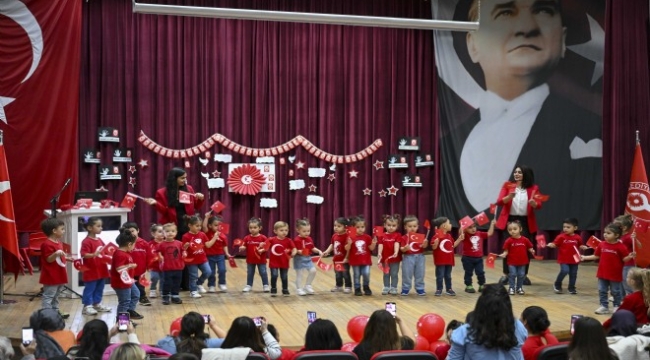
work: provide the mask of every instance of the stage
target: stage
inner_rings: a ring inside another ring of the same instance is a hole
[[[264,316],[279,329],[281,345],[299,348],[303,343],[307,326],[306,311],[316,311],[318,317],[332,320],[337,326],[345,342],[350,341],[346,330],[347,320],[356,315],[370,315],[374,310],[383,308],[386,301],[397,302],[397,313],[415,331],[417,319],[423,314],[431,312],[441,315],[447,322],[453,319],[464,320],[466,313],[472,310],[479,294],[464,293],[462,264],[457,256],[452,278],[457,297],[446,296],[434,297],[435,277],[432,256],[428,254],[426,268],[426,296],[417,296],[413,289],[409,296],[381,296],[382,274],[376,266],[372,266],[371,277],[372,296],[355,296],[351,294],[331,293],[330,289],[334,286],[334,271],[325,273],[319,270],[313,285],[317,295],[297,297],[294,284],[295,272],[290,269],[289,276],[291,296],[271,298],[269,294],[263,293],[260,278],[256,275],[252,293],[241,293],[246,277],[245,259],[237,259],[237,269],[228,268],[227,279],[229,289],[227,293],[206,294],[200,299],[191,299],[187,291],[180,293],[184,304],[163,306],[158,298],[152,300],[153,305],[149,307],[138,306],[137,311],[145,316],[136,329],[141,343],[154,344],[168,333],[171,321],[190,311],[215,316],[221,327],[227,330],[233,319],[239,316]],[[604,321],[609,315],[595,315],[594,310],[599,307],[597,289],[596,264],[589,262],[580,265],[577,284],[578,296],[566,293],[568,277],[564,281],[565,294],[555,294],[552,286],[560,267],[554,260],[532,262],[529,276],[534,285],[524,287],[526,295],[511,296],[515,314],[518,318],[524,308],[531,305],[541,306],[549,312],[552,332],[563,332],[569,330],[570,316],[574,314],[588,315]],[[0,317],[2,321],[0,335],[9,337],[17,341],[21,334],[21,328],[29,326],[29,315],[41,307],[40,297],[30,301],[26,295],[39,291],[38,274],[21,276],[16,284],[11,275],[5,277],[5,298],[17,303],[0,305]],[[61,298],[61,309],[71,314],[65,326],[75,332],[81,330],[86,321],[96,318],[102,318],[111,326],[115,323],[116,295],[107,295],[103,302],[114,309],[112,313],[101,313],[96,316],[83,316],[81,299]],[[497,281],[501,274],[498,265],[496,269],[485,269],[488,283]]]

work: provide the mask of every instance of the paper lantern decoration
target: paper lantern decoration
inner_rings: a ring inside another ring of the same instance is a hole
[[[248,164],[244,164],[236,168],[230,172],[227,182],[228,186],[236,193],[244,195],[255,195],[259,193],[267,178],[261,173],[257,167]]]

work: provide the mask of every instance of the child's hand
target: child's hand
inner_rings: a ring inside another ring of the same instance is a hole
[[[585,261],[585,256],[584,255],[580,255],[580,259],[582,261],[580,262]]]
[[[246,246],[240,246],[239,249],[239,251],[243,251],[246,250]]]
[[[183,244],[183,249],[186,250],[189,248],[190,244],[188,241],[187,243]]]
[[[350,262],[349,261],[349,260],[350,259],[346,258],[341,262],[346,263]]]
[[[530,252],[532,253],[530,254],[535,254],[535,252],[534,248],[530,248],[529,251]]]
[[[375,235],[372,239],[372,242],[370,243],[375,244],[377,243],[377,239]]]
[[[501,258],[504,258],[508,255],[504,253],[500,253],[502,254],[496,255]]]
[[[586,250],[590,248],[589,247],[585,245],[581,245],[579,248],[582,250]]]
[[[209,217],[212,213],[212,210],[209,211],[205,213],[205,217]]]
[[[145,199],[144,199],[147,204],[152,205],[154,205],[158,202],[153,198],[147,198]]]
[[[629,255],[631,258],[636,258],[636,252],[630,252]]]
[[[62,250],[57,250],[56,253],[59,256],[66,256],[66,253]]]

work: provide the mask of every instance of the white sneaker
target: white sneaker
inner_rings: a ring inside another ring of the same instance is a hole
[[[93,306],[85,306],[82,312],[83,315],[96,315],[98,312],[95,310]]]
[[[150,290],[149,298],[156,298],[157,296],[157,291],[155,290]]]
[[[610,312],[608,308],[603,306],[600,306],[599,308],[595,310],[595,314],[603,315],[605,314],[609,314]]]
[[[193,298],[200,298],[202,297],[197,291],[193,291],[190,293],[190,297]]]
[[[310,295],[314,295],[315,293],[315,292],[312,286],[310,285],[305,285],[304,289],[307,294]]]
[[[264,285],[263,288],[263,292],[267,293],[270,292],[270,288],[269,285]]]
[[[246,293],[251,291],[252,287],[253,286],[247,285],[243,288],[243,290],[242,291]]]
[[[343,292],[346,293],[351,293],[352,291],[352,289],[348,287],[344,288]]]
[[[307,295],[306,291],[301,288],[297,289],[297,295],[301,296],[305,296]]]
[[[100,304],[95,305],[93,306],[95,311],[102,312],[111,312],[112,310],[111,308],[104,305],[100,303]]]
[[[197,285],[198,292],[204,294],[202,293],[206,293],[207,292],[205,288],[201,285]]]
[[[221,284],[220,283],[219,288],[222,292],[226,292],[228,290],[226,285],[225,284]]]
[[[216,292],[216,288],[214,286],[210,286],[208,289],[208,293],[214,293]]]
[[[333,288],[329,291],[334,292],[342,292],[343,290],[343,288],[342,287],[338,287],[338,286]]]

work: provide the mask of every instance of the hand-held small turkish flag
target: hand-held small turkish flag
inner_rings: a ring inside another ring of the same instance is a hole
[[[118,248],[118,246],[111,242],[110,242],[102,248],[101,253],[102,256],[106,256],[111,257]]]
[[[334,267],[335,271],[340,272],[345,271],[345,267],[343,262],[336,262],[334,265]]]
[[[431,228],[431,225],[429,220],[427,219],[426,218],[423,224],[423,227],[427,229],[428,230],[432,229]]]
[[[435,234],[435,238],[440,239],[444,238],[446,234],[446,232],[442,229],[436,229]]]
[[[243,243],[241,239],[237,238],[233,240],[233,246],[238,247],[240,247],[242,244]]]
[[[90,270],[90,268],[84,264],[83,259],[75,259],[73,262],[73,264],[74,268],[78,270],[80,272],[82,272]]]
[[[348,237],[353,238],[356,234],[356,228],[353,226],[350,226],[346,227],[346,232]]]
[[[577,247],[575,246],[573,246],[575,251],[575,254],[573,254],[573,258],[576,262],[580,262],[581,260],[581,255]]]
[[[120,271],[120,277],[121,281],[125,284],[130,285],[134,283],[134,279],[130,276],[127,269],[123,269],[125,270]]]
[[[327,264],[323,262],[319,259],[316,264],[320,269],[324,271],[328,271],[332,269],[332,265],[331,264]]]
[[[425,239],[425,235],[424,234],[416,233],[408,233],[408,242],[410,243],[414,243],[421,244],[423,243]]]
[[[542,255],[534,255],[534,259],[537,260],[543,260],[544,258],[544,256]]]
[[[127,193],[120,204],[120,207],[125,208],[131,209],[132,211],[134,207],[137,199],[141,197],[137,195],[130,192],[127,192]]]
[[[538,248],[545,248],[547,244],[546,240],[544,235],[540,234],[535,237],[535,240],[536,238]]]
[[[384,274],[388,274],[390,272],[390,268],[388,264],[386,264],[378,263],[377,266],[381,272],[382,271]]]
[[[472,225],[475,222],[469,216],[465,216],[465,217],[459,220],[459,224],[461,229],[464,229]]]
[[[223,234],[228,235],[230,230],[230,225],[227,223],[222,222],[222,223],[219,224],[217,228],[218,231]]]
[[[482,213],[477,214],[474,218],[478,225],[481,226],[486,224],[489,223],[489,220],[485,212],[480,212]]]
[[[217,214],[224,210],[226,207],[227,206],[219,201],[216,201],[213,205],[212,203],[211,209],[214,214]]]
[[[179,203],[184,204],[190,204],[192,203],[191,196],[195,195],[194,194],[180,190],[179,189],[178,199]]]
[[[601,240],[596,237],[592,235],[587,241],[586,245],[594,249],[598,248],[599,244],[600,244]]]
[[[268,251],[270,247],[270,241],[268,240],[260,244],[261,248],[265,251]]]
[[[509,193],[513,193],[516,191],[517,185],[516,183],[512,182],[505,182],[504,185],[508,191]]]
[[[144,276],[144,274],[140,276],[138,282],[144,287],[149,287],[147,286],[151,285],[151,281]]]
[[[490,204],[489,211],[492,214],[496,214],[497,209],[497,205],[495,204]]]
[[[650,223],[647,223],[649,222],[637,218],[637,219],[634,220],[634,231],[638,233],[646,233],[648,230]]]
[[[189,257],[191,256],[188,251],[184,250],[182,252],[182,258],[185,263],[190,263],[194,261],[194,257]]]
[[[549,195],[545,195],[540,193],[535,193],[533,197],[534,200],[537,200],[541,202],[545,202],[549,200],[550,196]]]
[[[384,236],[384,227],[382,226],[374,226],[373,229],[373,235],[379,237]]]
[[[234,257],[229,257],[228,260],[229,264],[231,268],[237,268],[237,265],[235,261]]]
[[[71,245],[67,243],[63,242],[61,242],[62,246],[62,250],[67,254],[70,254],[71,252]]]
[[[489,253],[487,257],[486,263],[486,267],[489,268],[495,268],[495,262],[498,256],[498,255],[493,253]]]

